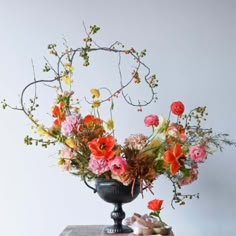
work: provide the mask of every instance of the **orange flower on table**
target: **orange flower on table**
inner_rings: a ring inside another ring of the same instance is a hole
[[[179,162],[179,159],[185,157],[182,150],[181,145],[178,143],[176,143],[172,151],[169,150],[164,153],[164,161],[170,164],[170,171],[172,175],[175,175],[180,168],[181,166]]]
[[[147,205],[148,209],[149,209],[155,212],[158,211],[162,210],[161,209],[162,203],[163,205],[163,200],[157,199],[153,199],[155,200],[152,200],[148,202],[148,207]]]
[[[65,120],[65,116],[66,117],[64,112],[63,111],[63,110],[65,106],[64,102],[60,102],[60,103],[52,107],[51,111],[53,116],[53,117],[57,118],[54,121],[54,125],[59,126],[61,123],[62,122]]]
[[[113,150],[113,149],[115,145],[115,141],[113,136],[105,136],[107,137],[102,137],[91,140],[93,141],[88,142],[88,146],[93,156],[94,157],[99,160],[106,159],[104,160],[109,160],[113,158],[115,154],[115,153]]]

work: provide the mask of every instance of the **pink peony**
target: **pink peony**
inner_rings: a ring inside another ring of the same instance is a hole
[[[108,161],[104,159],[100,160],[97,159],[91,155],[88,165],[88,167],[92,172],[98,176],[109,170]]]
[[[150,116],[146,116],[144,120],[144,122],[147,127],[152,126],[156,126],[157,127],[159,123],[159,119],[157,115],[148,115]]]
[[[190,156],[193,161],[198,162],[199,162],[204,160],[206,156],[206,153],[205,146],[201,144],[193,146],[192,145],[189,149]]]
[[[66,117],[66,119],[62,122],[61,127],[61,132],[64,136],[68,137],[72,135],[73,133],[74,132],[78,130],[79,123],[80,119],[80,115],[76,114],[72,114],[74,115],[70,115]]]
[[[178,181],[178,182],[180,186],[187,185],[191,183],[196,180],[197,180],[198,176],[198,167],[196,163],[192,164],[192,167],[190,171],[190,175],[183,178]]]
[[[128,165],[125,159],[120,156],[116,156],[116,157],[108,162],[109,167],[111,171],[114,175],[118,175],[119,176],[125,173],[127,169]]]

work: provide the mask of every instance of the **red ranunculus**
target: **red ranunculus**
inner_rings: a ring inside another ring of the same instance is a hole
[[[150,115],[145,117],[144,122],[147,127],[152,126],[156,126],[156,128],[159,124],[159,119],[157,115],[151,115],[153,114]]]
[[[102,137],[93,139],[92,141],[88,142],[88,146],[92,154],[96,159],[100,160],[105,159],[105,160],[109,160],[113,158],[115,153],[114,153],[113,149],[115,144],[115,141],[113,136],[105,136],[107,137]]]
[[[148,207],[147,205],[148,209],[149,209],[153,211],[160,211],[161,209],[161,205],[162,207],[163,200],[157,199],[153,199],[155,200],[152,200],[148,202]]]
[[[171,112],[176,115],[179,116],[181,116],[183,114],[184,110],[184,108],[185,108],[183,103],[181,101],[177,101],[172,103],[170,109],[171,107]]]

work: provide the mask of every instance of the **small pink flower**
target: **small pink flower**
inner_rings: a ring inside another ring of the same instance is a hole
[[[205,146],[201,144],[193,146],[192,145],[189,149],[190,156],[193,161],[198,162],[199,162],[204,160],[206,156],[206,153]]]
[[[108,162],[109,167],[111,171],[114,175],[118,175],[119,176],[125,173],[127,169],[128,165],[125,159],[120,156],[116,156],[116,157]]]
[[[92,172],[98,176],[99,176],[105,172],[109,170],[108,161],[104,159],[100,160],[97,159],[91,155],[88,165],[88,167]]]
[[[156,126],[157,127],[159,123],[159,119],[157,115],[155,115],[151,114],[151,115],[145,117],[144,122],[147,127],[152,126]]]
[[[65,159],[72,159],[74,156],[74,154],[72,150],[66,146],[64,146],[62,150],[60,152],[60,156]]]

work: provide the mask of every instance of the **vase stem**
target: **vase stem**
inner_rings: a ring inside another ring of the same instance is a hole
[[[125,233],[131,233],[132,231],[132,229],[125,225],[122,225],[122,221],[125,217],[125,213],[122,208],[122,203],[114,203],[114,208],[112,212],[111,213],[111,217],[114,221],[114,225],[106,227],[104,230],[106,234],[110,234]]]
[[[114,208],[112,212],[111,213],[111,217],[114,221],[114,225],[117,227],[121,227],[122,225],[122,221],[125,217],[125,213],[122,208],[122,204],[120,203],[115,203],[114,206]]]

